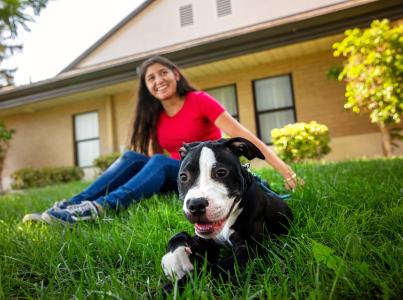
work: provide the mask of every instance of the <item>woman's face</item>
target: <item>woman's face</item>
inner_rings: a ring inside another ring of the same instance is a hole
[[[146,86],[150,93],[157,99],[161,101],[168,100],[177,95],[177,80],[179,80],[179,76],[178,72],[158,63],[154,63],[148,67],[145,73],[145,78]]]

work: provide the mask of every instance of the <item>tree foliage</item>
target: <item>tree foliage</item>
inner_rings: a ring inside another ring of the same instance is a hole
[[[12,129],[8,130],[5,125],[4,122],[0,121],[0,160],[4,158],[7,152],[9,144],[9,142],[12,138],[12,137],[15,132],[16,131]]]
[[[2,190],[2,183],[1,185],[2,174],[4,167],[5,158],[9,147],[10,142],[15,132],[15,130],[11,129],[9,131],[3,121],[0,121],[0,193]]]
[[[333,45],[335,57],[341,56],[346,57],[343,68],[338,76],[338,80],[346,82],[346,102],[344,107],[358,114],[364,112],[368,112],[372,123],[376,123],[380,127],[383,138],[383,144],[386,156],[391,154],[391,132],[392,128],[401,122],[403,111],[403,57],[402,53],[403,49],[403,24],[392,26],[388,20],[374,20],[369,28],[363,30],[356,28],[345,31],[345,38],[340,42]]]
[[[33,15],[38,15],[42,9],[46,7],[48,0],[1,0],[0,3],[0,66],[3,61],[13,55],[15,51],[21,49],[21,45],[15,43],[14,41],[18,34],[18,30],[20,27],[27,31],[29,31],[28,23],[33,22]],[[13,74],[15,70],[4,69],[0,68],[0,88],[9,85],[13,84]]]

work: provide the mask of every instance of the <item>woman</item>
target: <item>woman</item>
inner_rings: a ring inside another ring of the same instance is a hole
[[[149,59],[142,64],[140,72],[138,95],[138,100],[131,140],[131,151],[127,152],[110,167],[84,191],[67,201],[60,201],[42,214],[31,214],[24,217],[24,221],[43,220],[49,223],[56,221],[67,223],[74,223],[78,221],[95,219],[105,213],[106,208],[118,209],[157,193],[176,190],[176,180],[180,164],[178,150],[185,143],[199,141],[216,140],[221,138],[221,131],[233,137],[238,136],[246,138],[255,144],[262,152],[266,158],[266,162],[276,169],[284,178],[287,188],[295,188],[297,184],[297,177],[290,167],[280,159],[259,139],[236,120],[213,98],[204,92],[195,90],[181,73],[177,66],[165,58],[157,56]],[[167,150],[169,157],[160,153]]]

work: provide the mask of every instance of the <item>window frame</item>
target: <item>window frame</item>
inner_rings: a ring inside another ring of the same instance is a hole
[[[253,97],[254,106],[255,120],[257,135],[262,141],[268,145],[273,145],[273,142],[268,143],[264,142],[262,138],[262,132],[259,120],[259,116],[263,114],[279,112],[280,111],[285,111],[292,110],[293,112],[294,122],[297,122],[297,114],[296,110],[295,97],[293,79],[292,73],[283,73],[285,74],[280,74],[254,79],[251,81],[252,85]],[[291,96],[292,106],[287,106],[279,108],[270,109],[266,109],[261,111],[258,111],[257,99],[255,82],[265,80],[272,79],[280,77],[285,77],[283,76],[288,76],[290,84],[290,88]]]
[[[99,115],[99,111],[97,110],[91,110],[93,111],[88,111],[75,114],[72,115],[73,123],[72,121],[73,133],[73,144],[74,150],[73,148],[74,156],[74,165],[79,167],[82,168],[89,168],[93,167],[93,165],[83,166],[79,166],[79,154],[78,147],[79,143],[84,142],[98,140],[99,142],[99,148],[100,146],[100,128]],[[92,138],[80,140],[77,140],[76,127],[76,117],[82,115],[88,114],[91,113],[95,113],[93,112],[97,113],[98,119],[98,137],[96,138]]]
[[[239,113],[240,115],[239,107],[238,94],[237,87],[236,83],[230,83],[232,84],[228,84],[217,86],[206,88],[203,90],[213,97],[214,96],[209,93],[209,90],[217,89],[221,88],[234,87],[235,95],[235,106],[237,111],[236,115],[234,115],[230,114],[226,107],[218,100],[220,99],[216,99],[220,104],[224,106],[225,110],[233,117],[237,120],[240,121]]]

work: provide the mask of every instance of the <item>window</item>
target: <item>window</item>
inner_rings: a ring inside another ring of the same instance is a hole
[[[179,8],[180,22],[181,27],[182,27],[194,24],[193,17],[193,8],[191,4],[186,5],[182,6]]]
[[[99,131],[98,118],[98,112],[90,112],[88,113],[79,114],[74,116],[74,127],[75,149],[76,164],[80,167],[91,167],[95,158],[99,157],[100,153]]]
[[[206,89],[206,92],[212,96],[220,102],[233,117],[239,120],[238,109],[236,91],[236,86],[234,85],[230,85],[228,86],[218,87],[216,88]]]
[[[232,12],[231,4],[231,0],[216,0],[217,11],[217,15],[218,17],[222,17],[228,15],[230,15]]]
[[[275,128],[280,128],[290,123],[294,123],[296,119],[293,97],[291,75],[285,75],[276,77],[259,80],[255,80],[253,83],[255,100],[255,104],[257,115],[257,125],[259,137],[267,144],[271,144],[271,130]]]

